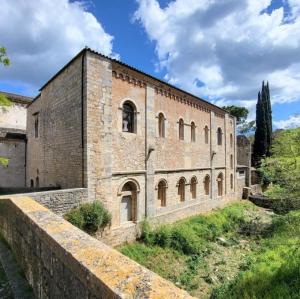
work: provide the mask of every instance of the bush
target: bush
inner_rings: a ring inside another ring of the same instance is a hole
[[[102,228],[109,224],[111,220],[111,215],[104,207],[101,202],[97,201],[91,203],[83,204],[77,208],[73,209],[64,216],[65,219],[77,227],[87,232],[94,232],[101,228]]]

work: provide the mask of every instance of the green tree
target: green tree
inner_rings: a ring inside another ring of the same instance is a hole
[[[223,109],[227,111],[233,116],[235,116],[237,121],[237,125],[239,125],[245,123],[249,113],[249,111],[247,108],[233,105],[229,106],[223,106]]]
[[[262,89],[258,95],[258,99],[256,107],[256,126],[252,160],[255,166],[259,166],[260,162],[263,157],[271,155],[272,137],[272,114],[270,97],[269,84],[265,85],[263,81],[262,85]]]
[[[255,121],[247,121],[248,113],[249,115],[249,110],[245,107],[231,105],[229,106],[223,106],[222,108],[230,113],[231,115],[236,117],[237,123],[237,130],[239,134],[248,134],[255,130]]]
[[[262,96],[260,91],[258,94],[258,99],[256,107],[256,126],[254,142],[253,147],[253,153],[252,157],[254,166],[255,165],[259,165],[260,162],[262,157],[265,156],[266,152],[267,144],[267,138],[266,134],[267,130],[266,127],[265,110],[265,106],[262,100]]]
[[[0,47],[0,65],[8,66],[10,65],[10,61],[6,53],[6,49],[4,47]],[[10,106],[11,106],[11,102],[9,101],[5,95],[0,93],[0,106],[2,111],[5,111],[6,108]],[[0,157],[0,165],[7,166],[8,164],[8,159],[7,159],[4,157]]]

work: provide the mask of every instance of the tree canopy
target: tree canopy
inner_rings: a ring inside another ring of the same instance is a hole
[[[253,154],[252,159],[253,165],[259,165],[262,158],[266,156],[271,156],[272,136],[272,114],[270,97],[269,84],[265,85],[263,81],[262,86],[262,90],[258,94],[258,99],[256,107],[256,126],[254,143],[253,148]]]
[[[248,116],[249,112],[249,111],[246,107],[242,107],[233,105],[229,106],[223,106],[223,109],[227,111],[233,116],[235,116],[237,121],[237,125],[239,125],[245,122]]]

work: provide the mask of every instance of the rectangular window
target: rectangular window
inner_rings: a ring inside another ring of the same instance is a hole
[[[239,177],[244,177],[245,175],[245,171],[239,171]]]
[[[34,137],[37,138],[39,137],[39,114],[38,112],[34,114],[33,113],[34,123]]]

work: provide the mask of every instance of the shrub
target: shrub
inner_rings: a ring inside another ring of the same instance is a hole
[[[83,204],[78,207],[73,209],[64,216],[66,220],[81,229],[87,232],[94,232],[101,228],[102,228],[109,224],[111,220],[111,215],[104,207],[100,201],[94,201],[96,202]]]

